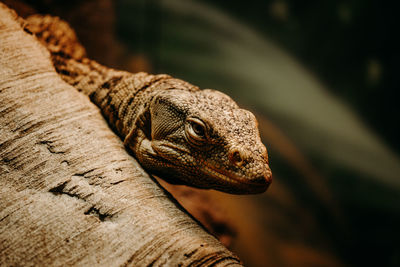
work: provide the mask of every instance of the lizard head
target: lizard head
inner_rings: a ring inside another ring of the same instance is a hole
[[[271,171],[268,164],[267,150],[261,141],[256,119],[252,113],[239,107],[231,98],[220,92],[208,89],[189,92],[184,90],[169,90],[161,91],[152,99],[147,112],[147,125],[149,125],[147,137],[139,141],[139,152],[137,156],[142,165],[151,172],[170,182],[185,184],[201,188],[209,188],[231,193],[241,194],[258,193],[264,192],[272,181]]]

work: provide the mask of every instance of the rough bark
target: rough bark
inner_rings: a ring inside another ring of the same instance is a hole
[[[174,200],[147,175],[133,158],[127,154],[120,139],[111,131],[98,110],[87,98],[61,80],[52,67],[48,53],[30,34],[23,32],[16,15],[0,3],[0,242],[0,265],[20,266],[41,265],[101,265],[108,266],[131,265],[137,266],[150,265],[239,265],[240,261],[185,213]]]

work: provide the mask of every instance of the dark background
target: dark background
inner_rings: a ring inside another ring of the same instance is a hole
[[[400,262],[400,203],[399,118],[400,114],[398,63],[400,59],[398,31],[397,4],[389,1],[207,1],[137,1],[119,0],[118,5],[118,35],[130,48],[148,59],[151,72],[165,72],[202,86],[216,88],[226,92],[258,114],[262,135],[270,151],[271,163],[277,187],[272,186],[268,196],[254,201],[263,205],[257,212],[284,214],[282,218],[271,220],[272,215],[263,215],[259,222],[264,224],[263,238],[273,238],[301,246],[316,248],[329,262],[302,260],[298,265],[315,265],[398,266]],[[298,257],[283,251],[273,252],[264,247],[270,261],[263,259],[248,263],[259,265],[289,265],[296,263],[272,257]],[[299,206],[284,205],[281,197],[273,195],[275,188],[284,190]],[[263,70],[274,66],[275,61],[283,77],[274,83],[279,89],[274,89],[268,81],[276,78],[276,73]],[[318,90],[308,90],[306,80],[316,79]],[[253,77],[263,77],[265,84],[254,81]],[[275,126],[279,129],[278,137],[271,136]],[[308,254],[296,246],[295,254]],[[285,55],[277,56],[276,47]],[[301,111],[310,108],[303,116]],[[287,62],[286,56],[295,62]]]

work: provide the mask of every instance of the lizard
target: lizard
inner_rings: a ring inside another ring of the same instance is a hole
[[[261,140],[255,116],[249,111],[241,108],[228,95],[216,90],[200,88],[182,80],[163,74],[131,73],[106,67],[88,58],[75,33],[66,22],[57,17],[34,15],[27,18],[27,22],[23,29],[34,34],[48,50],[55,68],[62,79],[80,91],[89,96],[90,100],[98,106],[111,127],[121,138],[127,148],[146,171],[174,184],[183,184],[199,188],[212,189],[234,194],[253,194],[265,192],[272,181],[272,173],[269,165],[267,149]]]

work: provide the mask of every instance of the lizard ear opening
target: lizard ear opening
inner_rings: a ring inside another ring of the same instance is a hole
[[[173,101],[169,95],[158,95],[152,102],[150,106],[151,134],[151,140],[160,140],[173,133],[179,128],[183,127],[186,116],[182,104],[178,101]]]

